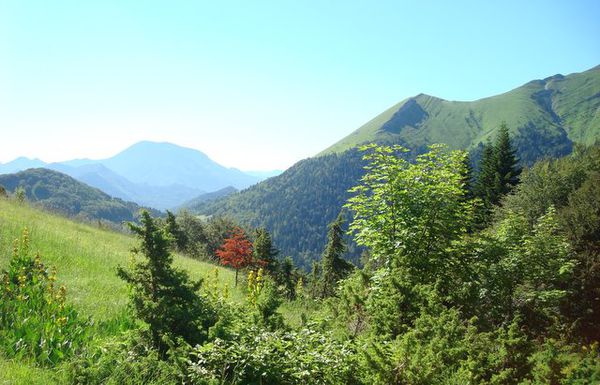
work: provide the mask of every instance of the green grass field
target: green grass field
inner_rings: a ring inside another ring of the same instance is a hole
[[[26,226],[30,233],[30,251],[41,253],[42,261],[48,266],[57,267],[58,283],[67,286],[67,301],[73,303],[81,315],[92,318],[95,322],[98,335],[111,334],[113,325],[117,325],[127,306],[127,288],[124,282],[116,276],[117,265],[127,266],[131,257],[131,248],[137,243],[134,237],[70,220],[11,200],[0,199],[0,270],[6,267],[12,254],[12,242],[19,237]],[[19,361],[7,360],[0,357],[0,385],[9,384],[41,384],[54,383],[57,375],[51,371],[37,368]],[[175,255],[175,264],[188,271],[193,279],[214,277],[214,268],[218,269],[219,287],[229,286],[232,299],[241,301],[244,295],[241,285],[238,289],[234,289],[234,271],[183,256]]]

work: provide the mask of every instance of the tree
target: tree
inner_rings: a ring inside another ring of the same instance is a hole
[[[187,243],[187,239],[186,235],[182,230],[177,222],[177,218],[171,211],[167,210],[167,216],[165,222],[165,229],[172,239],[177,250],[182,251],[186,249]]]
[[[474,185],[474,195],[482,200],[484,206],[488,209],[497,202],[497,198],[495,186],[496,186],[496,163],[494,147],[491,143],[487,143],[483,148],[482,156],[479,165],[478,175]]]
[[[283,288],[285,295],[288,299],[293,300],[296,296],[296,286],[297,282],[294,278],[294,266],[293,261],[291,257],[286,256],[280,265],[279,272],[277,276],[277,280],[279,285],[283,286]]]
[[[370,248],[372,257],[386,267],[400,267],[408,269],[411,275],[420,281],[430,281],[450,263],[444,255],[453,242],[464,235],[472,220],[472,206],[465,198],[464,179],[466,154],[462,151],[449,151],[445,145],[432,145],[429,152],[417,157],[416,161],[413,165],[400,156],[408,150],[398,146],[391,147],[370,145],[362,148],[369,151],[364,157],[371,162],[366,167],[367,172],[359,185],[350,190],[355,194],[346,205],[354,214],[350,227],[358,244]]]
[[[181,337],[191,344],[202,343],[206,338],[208,329],[214,322],[213,312],[205,298],[196,293],[201,286],[201,281],[191,281],[187,273],[172,266],[173,259],[169,252],[169,239],[164,230],[160,228],[148,212],[144,210],[141,214],[141,225],[129,223],[130,230],[141,240],[140,247],[133,250],[135,254],[141,253],[144,257],[144,261],[134,262],[129,271],[119,266],[118,271],[118,276],[128,283],[131,289],[130,300],[137,317],[149,325],[152,344],[163,357],[169,346],[163,337]]]
[[[505,122],[502,122],[496,140],[494,150],[495,150],[496,176],[495,180],[496,184],[495,188],[497,196],[502,196],[508,194],[511,190],[519,181],[519,176],[521,171],[517,164],[517,160],[515,155],[515,151],[512,146],[509,134],[508,128]]]
[[[253,264],[253,254],[252,243],[247,238],[242,228],[236,227],[233,232],[232,236],[226,239],[220,249],[215,252],[223,265],[230,266],[235,269],[235,285],[237,288],[238,280],[238,274],[239,270]]]
[[[272,240],[270,234],[263,228],[258,228],[256,231],[255,241],[253,245],[254,249],[254,255],[256,260],[264,261],[264,268],[271,276],[275,276],[277,269],[277,262],[276,257],[278,253],[277,249],[273,247]]]
[[[502,197],[509,193],[512,189],[519,181],[519,176],[521,171],[517,164],[517,160],[515,155],[515,151],[512,146],[508,129],[506,123],[502,122],[494,144],[489,143],[484,146],[482,157],[479,166],[479,172],[474,190],[474,195],[482,200],[485,208],[488,214],[492,206],[497,205]]]
[[[328,242],[322,257],[321,264],[322,267],[320,283],[320,295],[322,298],[329,297],[334,295],[336,286],[338,281],[346,277],[352,268],[351,264],[342,258],[346,250],[346,245],[343,236],[343,229],[342,231],[343,218],[341,212],[335,221],[330,224],[328,234]]]

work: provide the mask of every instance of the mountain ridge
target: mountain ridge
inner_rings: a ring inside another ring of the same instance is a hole
[[[168,142],[139,141],[111,157],[97,160],[83,158],[51,163],[47,163],[40,160],[21,157],[5,164],[0,164],[0,174],[12,173],[35,167],[42,167],[60,171],[116,197],[159,209],[173,208],[202,194],[231,186],[239,189],[247,187],[269,177],[266,172],[264,176],[247,174],[235,168],[228,168],[213,161],[204,153],[195,149],[181,146]]]
[[[272,235],[275,246],[281,249],[283,255],[291,255],[299,265],[309,269],[312,261],[317,260],[325,247],[328,224],[333,221],[350,195],[347,190],[358,183],[364,164],[355,148],[365,143],[398,144],[410,149],[409,158],[424,152],[431,143],[447,143],[451,149],[468,149],[477,160],[483,144],[494,138],[502,121],[507,123],[521,164],[528,165],[543,157],[560,157],[570,153],[576,143],[591,144],[600,137],[600,65],[584,72],[567,75],[553,75],[544,79],[533,80],[505,93],[476,100],[472,102],[450,101],[424,94],[420,94],[400,101],[313,157],[300,161],[281,174],[230,196],[200,204],[195,210],[201,215],[228,215],[255,227],[265,227]],[[354,249],[346,257],[357,262],[360,249]]]

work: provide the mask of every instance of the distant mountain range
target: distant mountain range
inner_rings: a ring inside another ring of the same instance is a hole
[[[284,255],[290,255],[301,265],[308,268],[313,260],[318,259],[325,246],[328,223],[333,221],[350,195],[346,190],[357,183],[362,174],[363,163],[355,147],[365,143],[400,144],[411,150],[411,156],[424,152],[431,143],[445,143],[454,149],[467,149],[476,157],[484,142],[494,138],[501,123],[507,123],[522,164],[528,165],[543,157],[558,157],[570,153],[575,143],[592,144],[600,139],[600,65],[587,71],[566,76],[557,75],[541,80],[535,80],[504,94],[469,102],[449,101],[423,94],[401,101],[314,157],[297,163],[283,173],[235,194],[195,206],[198,213],[209,215],[230,215],[253,226],[265,226],[272,234],[274,242]],[[350,258],[357,261],[357,250],[350,253]]]
[[[19,158],[5,164],[0,164],[0,174],[12,173],[30,168],[42,167],[62,172],[80,181],[97,188],[110,195],[128,201],[132,201],[142,205],[162,209],[174,208],[190,200],[208,192],[212,192],[230,186],[240,190],[264,179],[274,172],[266,172],[262,175],[245,173],[235,168],[226,168],[213,161],[200,151],[171,144],[144,141],[135,144],[112,157],[100,160],[80,159],[48,164],[38,159]]]
[[[141,207],[133,202],[128,202],[112,197],[96,188],[91,187],[63,173],[45,168],[31,168],[17,173],[0,175],[0,183],[7,191],[14,193],[17,188],[23,188],[28,201],[39,204],[45,208],[54,211],[73,217],[91,220],[103,220],[119,224],[124,221],[134,221],[138,216]],[[162,214],[155,210],[151,210],[152,214],[157,216]]]

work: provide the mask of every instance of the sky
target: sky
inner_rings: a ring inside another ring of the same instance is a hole
[[[167,141],[199,150],[225,166],[249,170],[283,169],[328,147],[392,105],[420,92],[451,100],[473,100],[507,91],[534,79],[583,71],[600,64],[600,1],[425,1],[331,1],[246,1],[126,1],[0,0],[0,162],[4,163],[20,156],[36,157],[48,162],[80,158],[104,159],[141,140]]]

